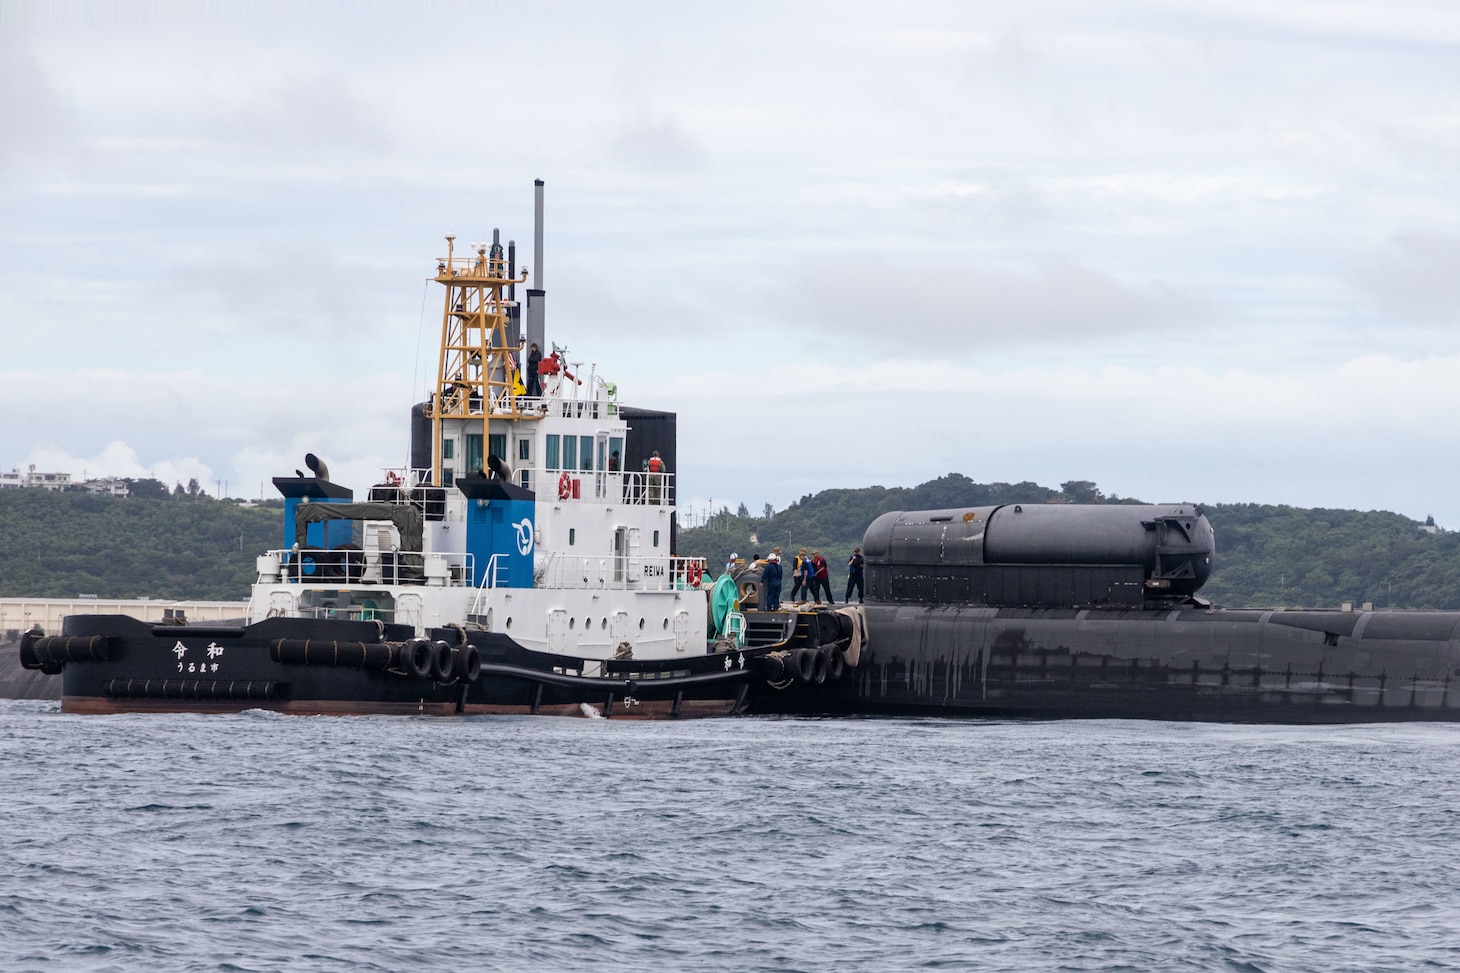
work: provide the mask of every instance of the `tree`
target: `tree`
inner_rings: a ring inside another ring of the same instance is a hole
[[[745,518],[749,516],[749,511],[745,503],[741,502],[738,507],[737,512],[737,517]]]
[[[196,498],[200,491],[200,486],[196,478],[190,478],[187,488],[188,495],[191,497]]]
[[[763,517],[768,518],[772,517],[775,513],[773,505],[768,502],[764,505],[762,513]]]
[[[169,491],[161,481],[151,478],[143,478],[139,479],[128,479],[124,482],[128,483],[129,496],[147,499],[164,499],[169,495]]]
[[[1077,503],[1099,503],[1105,498],[1093,481],[1069,481],[1061,484],[1061,491],[1071,501]]]

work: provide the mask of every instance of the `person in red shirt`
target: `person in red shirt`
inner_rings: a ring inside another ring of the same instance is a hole
[[[830,587],[828,564],[819,551],[812,551],[811,563],[814,574],[812,586],[813,597],[816,603],[820,604],[822,594],[824,590],[828,604],[835,604]]]

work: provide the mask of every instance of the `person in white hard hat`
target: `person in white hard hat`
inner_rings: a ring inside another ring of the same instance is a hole
[[[725,573],[733,573],[738,561],[739,557],[738,553],[732,553],[730,555],[725,568]]]

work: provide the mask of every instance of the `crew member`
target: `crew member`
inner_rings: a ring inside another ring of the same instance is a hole
[[[809,558],[806,549],[801,548],[793,561],[793,588],[790,596],[793,602],[797,601],[799,596],[800,600],[805,600],[805,596],[809,594],[812,576]]]
[[[760,593],[760,602],[763,610],[770,611],[780,610],[783,575],[783,571],[778,550],[771,553],[762,570]]]
[[[660,504],[663,475],[666,469],[666,465],[656,449],[652,454],[647,464],[648,475],[648,501],[652,504]]]
[[[537,344],[532,342],[529,349],[526,372],[526,394],[530,397],[538,397],[542,395],[542,388],[539,370],[542,360],[542,355]]]
[[[844,601],[850,604],[854,585],[857,592],[857,599],[860,604],[864,601],[863,586],[864,558],[859,547],[855,547],[847,562],[848,576]]]
[[[812,551],[811,566],[814,572],[812,588],[813,598],[817,604],[821,604],[821,593],[825,593],[828,604],[835,604],[829,584],[829,573],[827,563],[818,551]]]

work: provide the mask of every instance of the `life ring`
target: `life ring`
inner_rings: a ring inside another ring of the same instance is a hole
[[[562,473],[558,482],[558,496],[560,500],[566,500],[571,498],[571,478],[566,471]]]
[[[691,561],[688,566],[687,573],[687,578],[688,584],[692,587],[699,587],[702,577],[702,565],[697,561]]]

